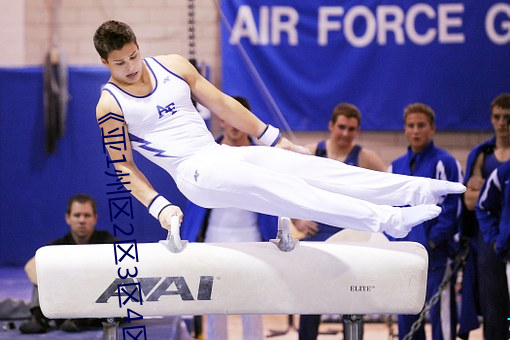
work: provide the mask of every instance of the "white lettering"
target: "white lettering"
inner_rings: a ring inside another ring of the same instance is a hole
[[[344,9],[341,7],[331,7],[319,7],[318,33],[318,42],[319,46],[324,46],[328,44],[328,33],[331,31],[340,31],[341,27],[341,23],[338,21],[330,21],[330,16],[342,16],[344,13]]]
[[[280,39],[283,32],[286,32],[288,36],[288,41],[290,46],[298,45],[298,35],[297,31],[296,26],[299,20],[299,15],[295,9],[291,7],[285,6],[274,6],[272,12],[271,43],[274,45],[280,45],[281,40]]]
[[[425,45],[430,43],[434,40],[436,36],[437,30],[433,28],[429,28],[425,33],[420,35],[416,30],[415,25],[416,19],[418,15],[423,14],[430,19],[435,19],[435,11],[430,5],[426,4],[417,4],[412,6],[411,6],[407,13],[405,23],[405,29],[410,40],[414,43],[418,45]]]
[[[449,33],[449,28],[462,28],[463,23],[462,18],[458,17],[450,17],[449,14],[460,14],[464,12],[464,5],[460,3],[456,4],[452,3],[453,4],[443,4],[439,5],[438,13],[439,35],[439,42],[444,44],[463,43],[465,42],[465,37],[463,33]]]
[[[269,43],[269,8],[266,6],[261,6],[260,10],[259,11],[259,44],[262,45],[268,45]]]
[[[344,24],[344,28],[346,40],[352,45],[356,47],[364,47],[370,44],[374,39],[376,31],[376,21],[370,9],[365,6],[353,6],[347,13],[345,17]],[[362,17],[364,19],[366,26],[365,32],[361,36],[357,36],[354,31],[354,22],[358,17]]]
[[[378,7],[376,17],[377,15],[377,27],[378,25],[377,38],[378,44],[383,45],[387,45],[387,36],[388,32],[393,32],[395,38],[395,42],[399,45],[403,45],[405,41],[403,28],[404,14],[401,8],[397,6],[393,6],[382,6]],[[394,20],[390,20],[391,17]]]
[[[298,33],[296,27],[299,20],[299,14],[294,8],[286,6],[274,6],[276,7],[261,6],[259,10],[259,26],[257,32],[257,27],[252,10],[248,5],[243,5],[239,7],[237,14],[231,33],[229,41],[230,44],[237,44],[243,38],[248,38],[251,44],[256,45],[267,45],[270,43],[273,45],[279,45],[281,42],[281,37],[285,32],[288,37],[288,41],[290,45],[298,45]]]
[[[510,42],[510,4],[506,3],[499,3],[493,5],[489,10],[486,15],[485,22],[485,30],[488,37],[493,43],[498,45],[502,45],[506,44]],[[496,17],[501,14],[506,16],[506,18],[502,20],[500,28],[503,33],[502,35],[497,31],[495,25]]]
[[[251,44],[258,44],[258,36],[256,24],[250,7],[245,5],[244,5],[239,7],[235,21],[232,30],[231,35],[229,40],[230,44],[238,44],[241,38],[248,38]]]
[[[436,41],[443,44],[457,44],[465,42],[465,36],[462,31],[463,25],[462,15],[466,9],[463,3],[456,3],[440,4],[435,8],[426,3],[415,3],[405,13],[401,6],[393,5],[381,5],[374,8],[363,6],[354,6],[346,10],[342,7],[332,6],[319,7],[318,18],[318,46],[328,45],[330,33],[336,31],[343,33],[347,42],[355,47],[364,47],[374,42],[376,36],[378,45],[387,45],[389,40],[393,36],[396,45],[404,45],[407,39],[412,43],[418,45],[426,45]],[[510,21],[506,21],[501,25],[505,30],[505,36],[499,36],[494,27],[495,16],[503,12],[510,16],[510,6],[506,5],[494,9],[486,19],[487,33],[498,41],[508,41],[510,32]]]
[[[395,5],[382,5],[372,8],[362,5],[353,6],[347,10],[340,6],[319,6],[318,11],[317,34],[317,42],[319,46],[328,46],[330,34],[343,34],[346,42],[355,47],[365,47],[375,42],[379,45],[387,45],[392,38],[396,45],[403,45],[408,41],[417,45],[426,45],[436,41],[441,44],[464,44],[466,39],[463,29],[463,16],[466,6],[462,3],[454,3],[438,4],[437,9],[426,3],[415,3],[405,13],[401,6]],[[296,9],[290,6],[260,6],[258,16],[249,5],[241,5],[238,9],[229,40],[230,44],[238,44],[242,38],[246,39],[253,45],[280,45],[285,37],[289,45],[294,46],[299,45],[299,36],[298,32],[299,14]],[[510,42],[510,4],[504,3],[497,3],[490,8],[485,18],[485,27],[487,35],[494,44],[505,44]]]

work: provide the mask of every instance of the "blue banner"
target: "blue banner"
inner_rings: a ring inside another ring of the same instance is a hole
[[[363,130],[401,130],[403,126],[402,112],[405,106],[414,102],[424,102],[436,111],[438,129],[454,131],[490,130],[489,108],[491,100],[498,94],[510,91],[510,2],[496,1],[363,1],[243,0],[222,0],[222,89],[230,95],[243,95],[249,99],[254,113],[266,122],[290,130],[325,130],[333,108],[339,102],[350,102],[359,107],[363,115],[362,126]]]

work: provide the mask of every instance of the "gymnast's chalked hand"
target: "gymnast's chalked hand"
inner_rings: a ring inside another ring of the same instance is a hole
[[[175,205],[169,205],[162,210],[159,216],[159,220],[161,225],[164,229],[171,230],[171,221],[173,216],[177,216],[179,220],[179,223],[182,223],[183,217],[183,213],[179,207]]]
[[[289,140],[284,137],[282,137],[280,141],[276,144],[276,147],[280,147],[280,148],[304,154],[310,154],[309,150],[303,146],[293,143]]]

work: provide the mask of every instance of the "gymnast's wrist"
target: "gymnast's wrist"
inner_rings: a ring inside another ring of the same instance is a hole
[[[170,206],[174,205],[173,204],[169,202],[166,198],[159,194],[157,194],[150,203],[148,207],[149,212],[152,216],[158,220],[161,213],[166,207]]]
[[[264,145],[273,147],[274,146],[281,140],[282,136],[282,135],[279,129],[271,125],[267,124],[265,130],[256,138]]]

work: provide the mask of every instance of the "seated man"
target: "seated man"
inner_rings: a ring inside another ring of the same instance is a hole
[[[96,202],[92,197],[84,194],[79,194],[71,197],[68,202],[65,219],[70,228],[70,232],[64,236],[49,243],[48,245],[69,245],[92,244],[101,244],[112,243],[118,240],[107,231],[96,230],[97,217]],[[20,325],[20,329],[21,333],[46,333],[50,328],[50,320],[44,316],[39,305],[39,301],[35,263],[34,257],[29,260],[25,266],[25,270],[31,282],[35,284],[30,305],[31,319]],[[59,320],[54,323],[62,330],[72,332],[78,332],[90,326],[101,326],[100,319],[70,319],[68,320]]]

